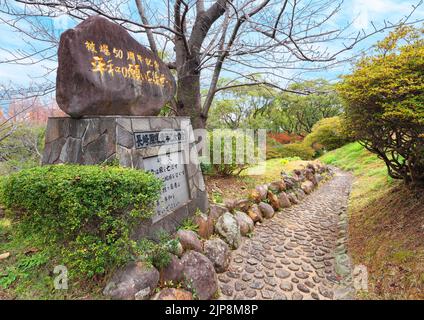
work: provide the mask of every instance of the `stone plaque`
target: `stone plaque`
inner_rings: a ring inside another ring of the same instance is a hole
[[[179,129],[177,130],[163,130],[159,131],[139,132],[134,132],[135,140],[135,145],[136,149],[141,149],[149,147],[163,146],[166,145],[183,143],[187,141],[186,136],[186,131]]]
[[[173,211],[185,204],[190,200],[187,179],[187,175],[183,159],[183,152],[174,152],[165,155],[157,156],[144,159],[144,164],[145,170],[154,174],[165,182],[163,188],[158,204],[156,214],[153,218],[154,223],[155,222],[160,220]]]
[[[61,36],[58,53],[58,65],[56,85],[56,99],[60,108],[72,117],[78,118],[84,116],[99,115],[157,116],[161,108],[174,96],[176,88],[175,81],[167,65],[150,50],[140,44],[123,28],[117,24],[99,16],[91,16],[74,28],[66,31]]]

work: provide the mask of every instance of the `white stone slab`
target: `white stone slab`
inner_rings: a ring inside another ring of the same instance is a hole
[[[187,180],[187,175],[183,159],[183,152],[175,152],[168,155],[156,156],[143,159],[145,171],[151,172],[164,181],[164,186],[157,206],[156,213],[153,218],[153,222],[156,222],[160,220],[189,201],[189,190]]]

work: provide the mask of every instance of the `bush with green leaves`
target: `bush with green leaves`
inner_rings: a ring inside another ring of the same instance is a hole
[[[153,241],[145,238],[141,239],[137,242],[135,251],[139,259],[144,262],[149,266],[153,266],[160,270],[168,266],[171,261],[171,253],[176,253],[178,248],[179,240],[171,237],[168,233],[164,232],[160,232],[158,236],[158,241]]]
[[[15,218],[20,220],[19,225],[25,232],[43,234],[47,245],[62,246],[61,251],[63,262],[69,269],[71,276],[86,277],[102,274],[109,268],[121,265],[133,256],[134,243],[131,239],[131,231],[142,219],[151,217],[163,183],[151,174],[143,171],[117,167],[100,166],[52,165],[23,170],[12,174],[2,180],[1,193],[1,202],[15,213]]]
[[[312,132],[305,137],[303,144],[310,146],[314,149],[318,151],[322,149],[328,151],[336,149],[341,147],[351,141],[343,126],[342,120],[340,117],[336,116],[337,117],[325,118],[317,122],[312,128]]]
[[[208,161],[202,160],[204,162],[203,166],[204,168],[208,167],[213,174],[226,176],[229,175],[238,175],[249,166],[249,164],[255,161],[255,156],[257,156],[257,147],[254,142],[254,138],[245,131],[241,130],[220,129],[216,129],[209,132],[208,137],[209,147],[210,145]]]
[[[199,231],[199,225],[196,224],[193,218],[189,217],[189,218],[184,219],[181,224],[179,228],[177,229],[182,230],[187,230],[197,232]]]
[[[343,77],[343,81],[338,86],[338,90],[346,105],[345,111],[347,122],[347,128],[354,138],[362,143],[366,149],[378,155],[386,164],[390,176],[395,179],[403,179],[406,183],[424,184],[424,28],[416,29],[410,26],[400,26],[382,41],[377,44],[375,54],[370,56],[363,57],[356,65],[352,73]]]
[[[296,143],[295,143],[283,145],[279,148],[280,157],[287,158],[298,157],[302,159],[303,160],[312,160],[315,154],[315,150],[310,146],[309,146],[302,142],[298,142]]]

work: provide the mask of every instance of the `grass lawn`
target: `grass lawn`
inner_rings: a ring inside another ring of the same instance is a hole
[[[399,181],[395,181],[388,176],[384,162],[371,153],[367,151],[358,143],[352,143],[324,155],[319,160],[352,172],[356,178],[352,188],[349,204],[350,225],[349,230],[349,249],[355,264],[363,264],[367,266],[369,274],[369,292],[359,296],[363,298],[390,299],[424,299],[424,235],[424,192],[420,190],[410,190]]]
[[[60,247],[46,247],[41,238],[35,234],[23,233],[15,225],[19,222],[14,222],[6,217],[0,215],[0,254],[5,253],[10,253],[9,257],[0,260],[0,299],[91,299],[102,298],[101,291],[104,286],[104,281],[98,282],[95,280],[82,283],[78,281],[70,281],[68,284],[68,290],[55,290],[54,285],[54,280],[57,275],[53,272],[56,265],[62,264],[56,258],[60,253]]]

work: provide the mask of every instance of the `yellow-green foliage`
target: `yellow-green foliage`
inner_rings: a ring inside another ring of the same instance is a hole
[[[363,58],[356,66],[352,74],[344,77],[342,82],[336,87],[346,103],[345,111],[348,128],[356,140],[360,140],[367,144],[368,149],[377,154],[383,159],[388,167],[390,176],[410,182],[424,182],[424,40],[423,36],[424,30],[413,29],[412,27],[403,26],[394,31],[383,41],[376,46],[376,55]]]
[[[334,150],[344,145],[350,141],[343,127],[341,118],[337,116],[336,117],[326,118],[319,121],[314,125],[310,134],[305,137],[303,143],[316,149]]]
[[[295,157],[299,157],[304,160],[312,160],[315,154],[315,150],[310,146],[302,142],[298,142],[296,143],[289,144],[285,145],[282,145],[279,149],[279,150],[281,157],[288,158]]]
[[[268,159],[281,158],[281,152],[282,144],[269,137],[267,137],[266,150],[266,158]]]
[[[313,127],[311,133],[307,135],[303,141],[284,145],[274,141],[275,140],[269,138],[267,144],[267,159],[278,158],[285,158],[298,157],[304,160],[310,160],[319,155],[322,151],[322,149],[327,150],[332,150],[340,147],[349,142],[349,138],[344,128],[340,117],[336,116],[337,117],[326,118],[319,120]]]

